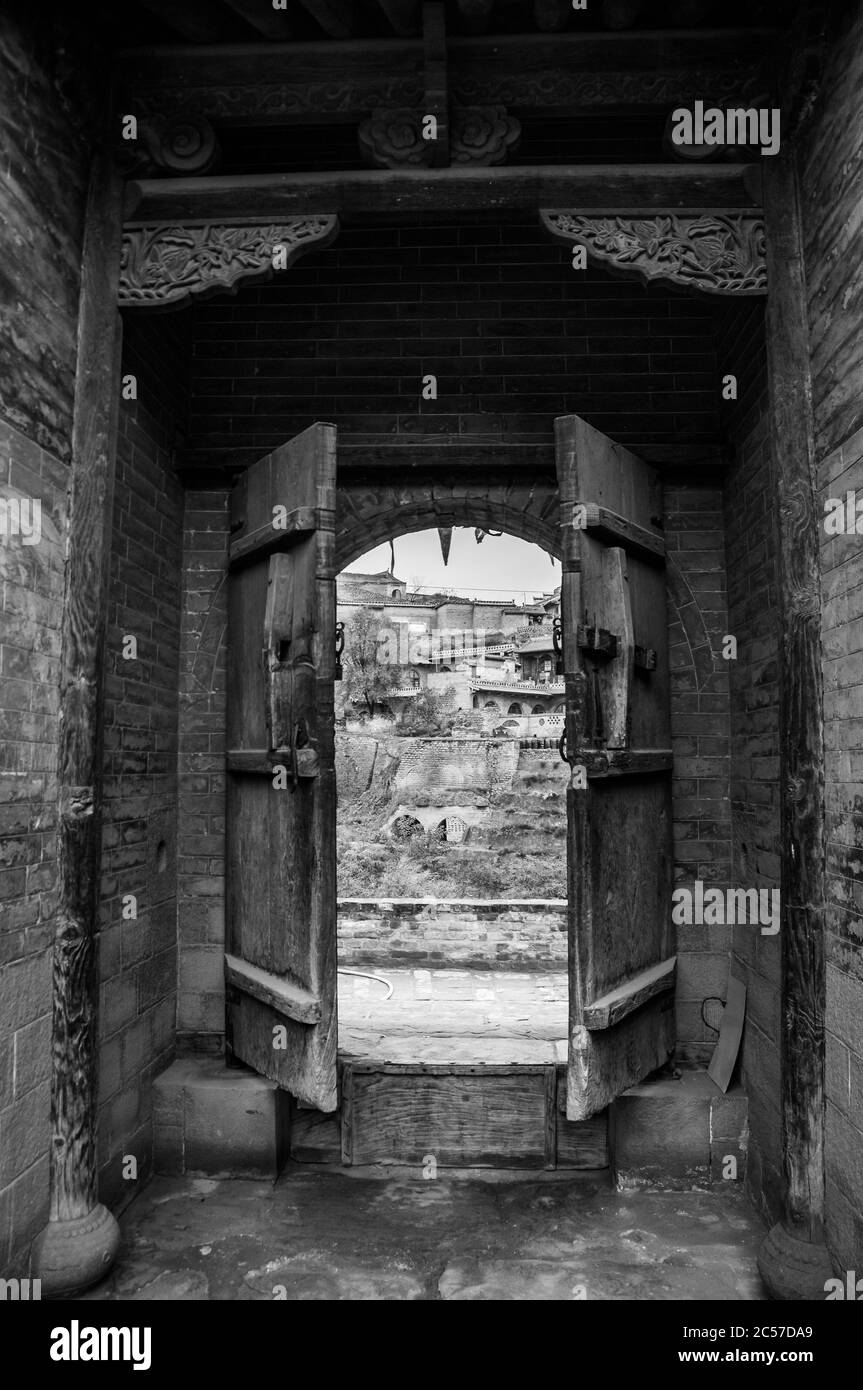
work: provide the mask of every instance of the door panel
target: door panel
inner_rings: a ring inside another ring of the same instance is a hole
[[[675,963],[671,945],[672,834],[669,687],[665,582],[659,481],[655,471],[576,416],[555,421],[563,564],[561,605],[566,711],[565,751],[572,770],[567,796],[569,849],[570,1019],[567,1114],[570,1119],[587,1118],[663,1063],[672,1052]]]
[[[336,451],[334,426],[317,424],[249,468],[232,493],[228,636],[227,947],[226,951],[227,1041],[230,1053],[321,1111],[336,1109],[336,899],[333,683],[335,668],[334,520]]]

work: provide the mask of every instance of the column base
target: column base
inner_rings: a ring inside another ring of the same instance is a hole
[[[51,1220],[34,1242],[31,1258],[31,1276],[42,1280],[42,1298],[59,1298],[80,1292],[104,1278],[112,1267],[120,1243],[120,1228],[113,1214],[101,1204],[97,1204],[86,1216],[68,1220]]]
[[[758,1253],[757,1262],[762,1279],[771,1298],[786,1301],[823,1301],[826,1296],[825,1282],[834,1276],[826,1245],[805,1241],[794,1235],[781,1223],[777,1223],[769,1232]]]

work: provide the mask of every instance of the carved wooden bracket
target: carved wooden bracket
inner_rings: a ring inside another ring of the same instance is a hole
[[[127,307],[178,305],[190,299],[222,291],[233,291],[240,281],[265,280],[274,272],[288,267],[304,252],[330,243],[338,233],[338,218],[334,215],[296,217],[281,224],[207,224],[195,226],[174,225],[126,229],[123,239],[118,296],[119,305]]]
[[[638,275],[645,281],[663,280],[713,294],[762,295],[767,293],[766,244],[763,216],[754,212],[664,214],[646,217],[585,215],[574,212],[540,210],[541,224],[557,239],[584,246],[589,258]]]
[[[442,133],[434,140],[424,138],[423,129],[426,113],[420,108],[401,107],[397,108],[378,108],[360,125],[358,134],[361,153],[367,161],[380,167],[397,168],[434,164],[433,156]],[[487,166],[503,163],[522,132],[520,122],[499,105],[465,106],[451,107],[448,126],[449,164]]]

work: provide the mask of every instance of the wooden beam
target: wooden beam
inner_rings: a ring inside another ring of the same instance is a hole
[[[559,33],[567,29],[572,12],[571,0],[534,0],[533,7],[534,22],[540,31]]]
[[[485,32],[488,27],[494,7],[494,0],[457,0],[458,9],[467,32],[473,34],[480,34]]]
[[[408,38],[418,35],[421,30],[420,7],[420,0],[378,0],[378,4],[394,31],[399,37]]]
[[[225,953],[225,983],[231,985],[263,1003],[279,1014],[299,1022],[311,1025],[320,1022],[322,1013],[320,996],[314,992],[291,983],[286,979],[236,956]]]
[[[780,1048],[784,1194],[784,1220],[771,1230],[758,1256],[760,1271],[773,1298],[815,1299],[824,1297],[824,1280],[832,1275],[825,1243],[824,1129],[825,1125],[826,857],[823,687],[820,627],[822,609],[820,567],[821,521],[815,467],[806,289],[797,185],[792,154],[786,150],[763,164],[769,286],[766,323],[772,472],[769,489],[777,501],[781,665],[779,722],[780,746],[779,778],[782,914],[779,940],[782,984]]]
[[[326,33],[332,38],[341,39],[351,38],[357,30],[357,6],[349,0],[299,0],[303,7]]]
[[[755,206],[743,178],[745,165],[582,165],[570,166],[383,170],[288,174],[234,175],[131,182],[127,188],[126,220],[129,227],[159,225],[185,221],[237,223],[273,220],[300,214],[489,211],[512,209],[535,210],[545,207],[575,207],[587,214],[725,210]]]
[[[274,9],[264,0],[222,0],[223,3],[266,39],[285,42],[291,38],[292,24],[287,11]]]
[[[651,999],[674,989],[676,973],[676,957],[671,957],[626,980],[624,984],[585,1006],[583,1018],[585,1027],[592,1031],[612,1027]]]
[[[435,168],[444,168],[450,164],[449,119],[449,103],[445,14],[442,0],[425,0],[422,10],[424,56],[425,114],[435,115],[437,123],[437,137],[430,145],[430,165]]]
[[[447,38],[449,90],[460,102],[496,102],[551,114],[569,112],[574,107],[650,105],[668,110],[699,97],[724,103],[741,96],[778,41],[775,29],[682,32],[577,32]],[[423,42],[403,38],[335,45],[330,42],[221,44],[208,47],[160,46],[127,51],[116,56],[118,111],[140,114],[187,111],[226,123],[253,124],[358,120],[380,104],[419,104],[423,95]]]
[[[138,0],[142,7],[153,14],[182,36],[197,44],[208,44],[224,37],[224,23],[220,21],[217,10],[206,0],[182,0],[181,5],[175,0]]]
[[[99,972],[97,948],[100,889],[102,777],[101,710],[117,423],[120,395],[121,331],[117,303],[121,237],[122,184],[107,151],[94,157],[88,195],[81,270],[64,606],[62,615],[58,771],[58,896],[53,965],[53,1015],[49,1222],[33,1249],[34,1273],[42,1279],[43,1297],[78,1291],[106,1275],[120,1241],[117,1222],[97,1200],[96,1137]]]
[[[603,24],[611,30],[628,29],[632,27],[644,8],[646,0],[600,0],[600,14]]]

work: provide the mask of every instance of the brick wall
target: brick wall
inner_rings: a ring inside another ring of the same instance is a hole
[[[3,116],[2,169],[2,256],[0,260],[0,408],[3,418],[62,461],[70,459],[81,251],[89,157],[82,119],[69,84],[70,66],[79,63],[83,81],[88,67],[70,33],[61,37],[56,21],[59,7],[49,1],[37,8],[10,0],[4,9],[0,48],[0,110]]]
[[[827,1132],[826,1153],[828,1242],[838,1270],[863,1269],[863,884],[863,690],[863,565],[860,534],[826,535],[822,540],[823,664],[825,699],[827,863]],[[863,126],[848,113],[859,112],[863,67],[863,12],[856,6],[856,23],[836,35],[800,160],[804,242],[809,310],[817,479],[820,501],[844,497],[849,488],[863,498],[863,275],[863,233],[859,213],[863,191]]]
[[[727,404],[726,423],[732,448],[732,460],[725,484],[726,543],[729,631],[738,640],[737,659],[729,663],[731,694],[731,802],[733,886],[770,889],[780,886],[779,765],[779,629],[775,531],[776,497],[770,454],[762,305],[730,307],[720,340],[722,365],[738,376],[739,401]],[[771,1221],[778,1216],[781,1178],[780,1081],[779,1058],[781,937],[764,935],[751,926],[736,926],[732,937],[732,973],[747,984],[747,1012],[742,1047],[742,1080],[749,1096],[751,1136],[747,1180],[753,1195]]]
[[[722,658],[722,638],[728,631],[724,529],[721,488],[669,485],[664,490],[664,524],[668,550],[669,656],[671,667],[671,728],[674,757],[673,794],[675,884],[691,889],[696,878],[715,887],[727,887],[731,873],[729,663]],[[702,1017],[702,1003],[707,996],[725,998],[728,969],[729,927],[694,925],[677,927],[678,972],[676,994],[678,1055],[691,1061],[708,1061],[717,1037]]]
[[[183,492],[174,469],[178,417],[182,416],[186,351],[183,315],[151,317],[128,315],[124,327],[123,372],[137,376],[138,400],[122,403],[118,438],[106,647],[102,903],[100,924],[101,1028],[98,1158],[103,1199],[115,1204],[130,1197],[149,1173],[152,1153],[151,1082],[173,1057],[176,1002],[176,826],[178,703]],[[129,1154],[137,1159],[138,1183],[123,1178],[123,1160]],[[136,638],[137,658],[123,658],[124,638]],[[126,895],[136,897],[137,916],[131,917]]]
[[[601,270],[573,271],[567,247],[547,239],[533,218],[493,216],[442,222],[344,226],[334,246],[307,255],[272,283],[200,304],[196,310],[188,466],[218,461],[247,464],[320,418],[338,424],[341,443],[441,441],[551,443],[553,416],[574,411],[645,456],[668,460],[683,445],[715,447],[719,420],[711,335],[717,310],[708,300],[611,276]],[[428,372],[437,375],[437,400],[421,400],[421,377]]]
[[[0,109],[3,125],[0,189],[0,497],[38,499],[41,504],[41,540],[25,546],[21,536],[0,537],[0,722],[4,731],[0,755],[0,1271],[22,1272],[29,1243],[47,1219],[50,1106],[51,961],[56,895],[57,721],[67,482],[76,353],[77,306],[88,154],[74,92],[61,81],[54,6],[34,7],[10,2],[4,9],[0,46]]]
[[[0,676],[3,740],[0,750],[0,1273],[19,1256],[47,1219],[51,1016],[51,969],[57,875],[56,816],[60,633],[62,616],[66,465],[0,419],[0,494],[6,498],[27,496],[41,500],[41,541],[25,546],[21,537],[1,539]]]
[[[219,1049],[224,1034],[225,796],[225,635],[227,616],[228,493],[224,490],[187,492],[184,526],[182,657],[180,696],[178,865],[180,980],[177,1032],[184,1045],[192,1038],[194,1047]]]
[[[481,969],[567,969],[567,914],[560,902],[508,903],[471,900],[444,903],[405,899],[378,901],[340,897],[338,932],[340,964],[346,966],[419,967],[444,969],[453,966]]]

